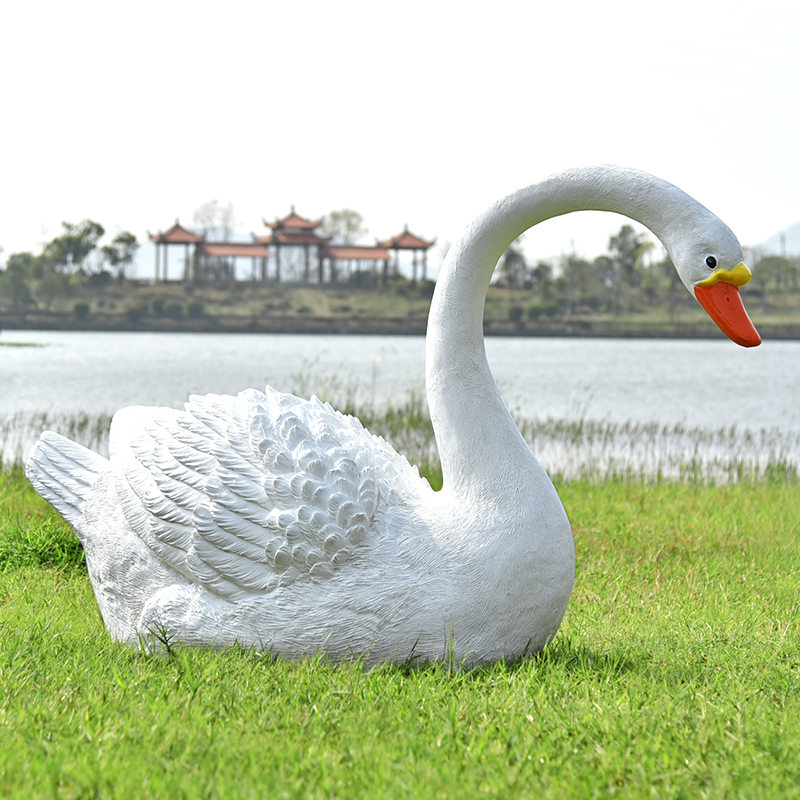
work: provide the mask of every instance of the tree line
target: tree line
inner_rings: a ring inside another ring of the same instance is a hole
[[[521,248],[516,243],[507,250],[500,262],[497,283],[509,289],[525,289],[530,291],[531,304],[526,308],[519,306],[511,308],[512,318],[549,316],[564,318],[589,313],[618,315],[656,305],[666,306],[672,318],[680,306],[691,300],[683,287],[671,261],[665,253],[658,258],[655,244],[646,234],[638,232],[630,224],[624,224],[616,234],[610,237],[607,252],[591,260],[572,254],[561,257],[557,262],[541,261],[530,264]],[[778,292],[800,292],[800,259],[762,254],[756,250],[750,253],[753,268],[753,278],[747,292],[754,298],[760,298],[765,309]]]
[[[100,223],[87,219],[79,223],[62,222],[62,233],[43,245],[41,253],[19,252],[8,255],[5,271],[0,272],[0,298],[11,310],[20,311],[36,307],[40,304],[48,309],[56,298],[68,294],[70,285],[84,283],[101,284],[112,278],[114,273],[121,279],[134,259],[139,246],[135,235],[127,231],[119,232],[108,244],[98,246],[106,231]]]
[[[527,305],[514,305],[510,310],[512,319],[548,317],[565,319],[589,313],[617,315],[656,305],[666,306],[672,315],[689,299],[668,257],[658,253],[652,240],[626,223],[609,239],[607,252],[590,260],[571,253],[553,261],[529,261],[518,240],[506,251],[498,267],[495,285],[511,290]],[[100,288],[116,277],[122,281],[140,246],[134,234],[126,231],[117,234],[106,244],[100,245],[106,231],[100,223],[88,219],[76,224],[63,222],[61,233],[43,245],[41,253],[21,252],[8,255],[5,270],[0,271],[0,309],[19,313],[38,308],[50,309],[57,298],[70,295],[73,287]],[[755,253],[751,253],[754,276],[747,292],[766,309],[776,294],[800,292],[800,259]],[[204,205],[194,217],[209,241],[230,239],[233,226],[232,206],[220,207],[216,202]],[[352,243],[367,232],[360,214],[347,209],[326,215],[323,230],[335,243]],[[379,283],[366,273],[357,271],[341,277],[355,288],[379,287]]]

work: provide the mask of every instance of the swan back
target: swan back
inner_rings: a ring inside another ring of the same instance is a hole
[[[304,580],[326,581],[351,562],[360,548],[369,546],[380,501],[396,501],[404,486],[418,492],[427,486],[409,464],[381,439],[371,436],[355,418],[341,415],[315,398],[308,401],[267,389],[266,394],[251,389],[236,397],[216,396],[192,397],[183,411],[130,408],[116,415],[112,424],[111,453],[117,493],[130,525],[166,565],[229,600],[240,600],[250,593],[263,593]]]

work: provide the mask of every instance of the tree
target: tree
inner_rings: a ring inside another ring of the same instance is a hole
[[[332,245],[350,245],[354,244],[368,233],[368,229],[364,226],[362,215],[351,209],[342,209],[340,210],[332,211],[325,217],[322,227],[323,233],[332,237]]]
[[[644,235],[636,232],[630,224],[624,224],[617,235],[609,238],[609,252],[617,267],[623,279],[627,280],[631,285],[638,285],[637,267],[644,248],[649,243]]]
[[[102,249],[103,256],[110,266],[117,271],[117,274],[120,279],[124,278],[125,271],[133,261],[138,250],[139,244],[134,234],[124,231],[115,236],[110,245],[106,245]]]
[[[638,269],[643,253],[652,245],[644,235],[636,232],[632,225],[624,224],[617,235],[610,237],[609,247],[611,271],[609,276],[614,298],[613,303],[613,312],[616,316],[620,311],[622,295],[627,293],[629,288],[636,287],[640,284],[640,275]]]
[[[15,312],[24,312],[35,304],[30,289],[26,280],[26,271],[24,266],[19,260],[15,261],[13,253],[9,258],[6,270],[0,273],[0,299],[5,299],[8,303],[11,310]]]
[[[523,286],[529,277],[529,273],[524,254],[520,248],[513,245],[506,250],[500,264],[500,270],[501,278],[505,285],[510,289],[519,288]]]
[[[551,264],[545,261],[539,261],[530,271],[530,277],[532,285],[532,289],[538,293],[544,301],[549,301],[552,297],[554,288],[553,273],[553,268]]]
[[[233,239],[236,220],[233,204],[221,205],[216,199],[202,205],[193,213],[193,226],[198,227],[208,242],[229,242]],[[233,266],[227,259],[219,257],[204,257],[202,261],[204,274],[197,277],[214,280],[229,280],[233,274]],[[189,264],[185,264],[185,275],[190,274]]]
[[[46,309],[50,310],[56,299],[69,296],[71,289],[67,275],[48,270],[36,284],[36,299],[43,304]]]
[[[573,254],[562,259],[561,274],[557,282],[563,305],[563,313],[566,318],[570,317],[582,306],[597,307],[603,302],[603,291],[602,282],[593,264]]]
[[[789,259],[775,255],[767,255],[759,260],[753,276],[753,287],[762,290],[762,306],[765,311],[769,307],[768,294],[771,290],[780,292],[789,289],[792,281],[797,288],[797,279],[795,267]]]
[[[99,223],[86,219],[80,223],[74,224],[62,222],[64,233],[45,245],[43,255],[56,269],[61,268],[65,271],[72,272],[81,270],[85,260],[95,247],[105,232],[103,227]]]
[[[233,204],[222,205],[216,200],[202,204],[193,214],[193,225],[200,229],[207,241],[220,242],[230,242],[233,237],[236,220]]]
[[[32,272],[32,266],[35,260],[33,254],[29,252],[11,253],[7,260],[6,266],[8,270],[18,275],[26,277],[33,277]]]
[[[754,276],[755,279],[754,283],[765,289],[770,284],[779,290],[788,288],[794,272],[794,268],[792,263],[789,259],[775,255],[768,255],[758,261],[757,269]]]
[[[668,311],[670,320],[676,321],[681,302],[685,300],[685,296],[681,280],[668,254],[663,260],[652,265],[648,270],[660,275],[664,285],[667,285]]]

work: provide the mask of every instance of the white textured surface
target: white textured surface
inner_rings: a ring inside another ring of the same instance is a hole
[[[184,411],[135,407],[118,412],[112,424],[109,461],[53,433],[43,434],[26,467],[32,483],[69,521],[85,546],[88,568],[105,624],[113,637],[135,644],[167,638],[188,644],[257,646],[292,657],[323,651],[337,659],[366,655],[367,662],[452,657],[469,665],[538,650],[557,632],[574,582],[575,557],[570,526],[555,489],[525,443],[504,406],[486,362],[482,333],[483,302],[493,268],[506,246],[525,229],[546,218],[578,209],[615,210],[647,224],[668,248],[687,287],[706,276],[702,262],[711,247],[723,265],[742,260],[738,241],[716,217],[671,185],[636,171],[604,167],[568,172],[503,199],[470,226],[448,255],[432,302],[427,341],[427,393],[444,472],[444,489],[436,494],[392,448],[328,406],[270,390],[191,398]]]

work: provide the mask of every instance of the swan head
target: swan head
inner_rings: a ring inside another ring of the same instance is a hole
[[[745,347],[752,347],[761,344],[761,338],[745,309],[738,290],[751,279],[751,272],[744,263],[741,245],[730,229],[709,211],[708,216],[692,225],[687,236],[685,229],[679,241],[671,245],[664,242],[680,278],[689,291],[698,301],[721,330],[734,342]]]

